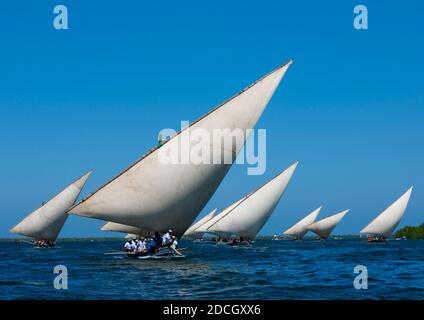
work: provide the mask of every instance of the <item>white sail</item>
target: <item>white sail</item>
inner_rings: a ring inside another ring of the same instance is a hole
[[[219,234],[210,230],[209,229],[209,228],[232,210],[248,196],[245,196],[245,197],[239,200],[231,205],[202,225],[196,229],[197,234],[198,233],[211,233],[219,236],[224,238],[228,238],[232,235],[231,234],[225,233],[219,233]]]
[[[318,215],[322,208],[322,206],[313,211],[305,217],[290,228],[283,232],[283,234],[294,237],[296,239],[302,239],[304,236],[308,231],[307,226],[308,226],[313,223]]]
[[[398,225],[401,219],[404,214],[408,204],[413,188],[411,187],[397,200],[386,209],[360,232],[364,234],[376,235],[388,238],[393,232]]]
[[[71,209],[70,213],[139,227],[145,229],[163,232],[169,229],[173,229],[176,235],[182,235],[188,228],[207,203],[231,167],[231,163],[214,164],[196,163],[189,161],[184,162],[181,158],[187,159],[194,149],[200,146],[196,142],[199,136],[191,135],[192,131],[206,133],[211,138],[217,130],[224,131],[224,140],[234,138],[236,143],[226,147],[214,140],[201,144],[202,150],[208,150],[210,154],[220,153],[224,159],[235,159],[247,139],[246,130],[253,129],[291,63],[291,61],[267,75],[198,120],[173,137],[162,146],[153,150],[142,158]],[[169,155],[169,159],[180,159],[180,163],[165,164],[159,156]]]
[[[189,238],[194,239],[201,238],[203,234],[202,232],[196,232],[196,228],[197,229],[202,225],[212,219],[217,209],[214,209],[213,211],[203,217],[195,223],[184,233],[182,237],[185,238]]]
[[[102,231],[109,231],[114,232],[127,233],[133,235],[137,235],[138,237],[143,236],[143,237],[152,236],[154,235],[154,232],[150,230],[147,230],[132,226],[117,223],[113,222],[107,222],[99,229]]]
[[[133,234],[129,233],[123,238],[128,239],[136,239],[141,236],[137,234]]]
[[[347,213],[350,209],[346,210],[328,217],[311,224],[307,227],[308,230],[313,232],[317,234],[320,238],[325,239],[327,239],[336,226]]]
[[[40,240],[48,240],[55,241],[65,222],[68,216],[66,212],[73,206],[87,180],[91,173],[90,171],[70,185],[42,206],[30,214],[9,231],[10,232],[27,236]]]
[[[229,207],[210,221],[210,223],[201,228],[207,232],[218,234],[233,234],[248,239],[253,239],[257,234],[269,218],[277,205],[285,190],[298,164],[298,161],[287,169],[258,189],[246,196]]]

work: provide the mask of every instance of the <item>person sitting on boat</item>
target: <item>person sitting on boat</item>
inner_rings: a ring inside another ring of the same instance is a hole
[[[175,236],[172,236],[171,241],[170,248],[175,249],[176,249],[176,248],[178,244],[178,242]]]
[[[152,242],[154,242],[153,239],[147,239],[146,242],[146,250],[149,254],[150,253],[154,252],[152,248]]]
[[[134,238],[133,240],[132,238],[131,243],[131,249],[134,253],[137,249],[137,244]]]
[[[132,250],[132,246],[130,241],[127,241],[124,245],[125,252],[131,252]]]
[[[161,246],[161,238],[159,234],[159,233],[156,232],[155,235],[155,237],[151,239],[148,243],[146,247],[148,253],[155,253],[157,249]]]
[[[172,232],[173,234],[172,230],[168,230],[168,232],[164,234],[164,236],[162,238],[162,246],[170,246],[172,243]]]
[[[35,246],[40,247],[47,247],[49,246],[46,240],[38,240],[35,242]]]
[[[232,244],[238,244],[241,242],[236,238],[234,238],[231,243]]]
[[[137,252],[146,252],[146,240],[143,238],[142,238],[138,241],[137,246]]]

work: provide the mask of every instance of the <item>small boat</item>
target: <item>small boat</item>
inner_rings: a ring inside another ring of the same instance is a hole
[[[220,236],[223,239],[229,239],[229,235],[234,235],[248,241],[254,239],[264,225],[268,220],[282,197],[296,169],[298,161],[263,185],[255,191],[250,193],[234,203],[215,216],[196,230],[197,232],[210,233]],[[247,243],[242,244],[247,246]],[[232,245],[239,245],[235,243]]]
[[[142,259],[149,258],[185,258],[186,256],[179,251],[183,249],[181,249],[177,250],[169,247],[158,248],[154,253],[142,252],[113,252],[105,253],[105,255],[125,255],[130,258],[144,258]]]
[[[318,221],[311,224],[307,226],[307,230],[314,232],[318,237],[318,240],[323,241],[323,240],[327,240],[329,236],[334,229],[337,225],[347,213],[350,210],[348,209]]]
[[[411,187],[397,200],[393,203],[381,213],[363,229],[359,233],[368,235],[368,242],[386,242],[398,225],[406,210],[413,188]]]
[[[54,247],[57,238],[68,217],[67,211],[73,206],[87,180],[91,173],[91,171],[78,179],[50,200],[34,211],[25,218],[9,231],[10,232],[23,235],[35,239],[31,242],[26,240],[25,243],[30,243],[37,248],[49,248]]]
[[[402,236],[402,237],[395,238],[396,241],[405,240],[407,240],[407,237],[406,236]]]
[[[307,226],[308,226],[315,222],[317,216],[321,210],[322,206],[313,211],[305,217],[290,228],[283,232],[283,234],[293,238],[293,240],[301,240],[305,235],[308,231]]]
[[[236,239],[227,243],[229,244],[227,245],[232,246],[251,246],[251,242],[248,240],[239,240]]]
[[[386,242],[387,240],[387,238],[386,237],[378,236],[368,235],[367,240],[369,242]]]
[[[193,242],[197,244],[209,244],[218,245],[227,244],[229,241],[229,237],[227,238],[208,238],[204,239],[204,238],[194,240]]]

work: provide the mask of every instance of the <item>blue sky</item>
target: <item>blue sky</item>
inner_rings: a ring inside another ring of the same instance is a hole
[[[281,202],[261,233],[266,234],[278,233],[323,203],[322,217],[350,207],[350,212],[336,229],[336,233],[356,233],[376,215],[411,186],[415,187],[408,209],[401,225],[424,223],[424,150],[423,145],[424,125],[424,25],[422,1],[223,1],[37,1],[1,2],[0,7],[0,237],[10,236],[8,229],[39,205],[89,169],[95,169],[83,194],[93,191],[154,145],[159,131],[168,127],[178,129],[181,120],[194,120],[215,106],[290,58],[295,61],[257,126],[267,129],[267,170],[263,176],[246,176],[246,166],[234,166],[201,215],[216,207],[223,208],[257,187],[298,159],[301,163]],[[61,236],[105,235],[97,230],[103,222],[71,216]],[[53,29],[53,6],[60,3],[69,9],[69,30],[61,31]],[[369,29],[358,31],[353,28],[353,6],[364,3],[369,9]]]

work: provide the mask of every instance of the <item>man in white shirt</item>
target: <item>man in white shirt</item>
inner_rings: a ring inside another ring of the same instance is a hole
[[[172,244],[169,246],[173,249],[177,249],[176,248],[178,244],[178,242],[175,236],[172,236]]]
[[[132,251],[132,246],[130,242],[131,241],[127,241],[124,246],[125,251],[128,252]]]
[[[162,245],[165,246],[169,246],[172,240],[172,230],[170,230],[166,233],[165,233],[162,239]]]
[[[135,239],[131,240],[131,251],[136,251],[137,249],[137,245],[135,241],[133,240]]]
[[[146,242],[144,238],[142,238],[138,241],[137,248],[137,252],[145,252],[146,250]]]

